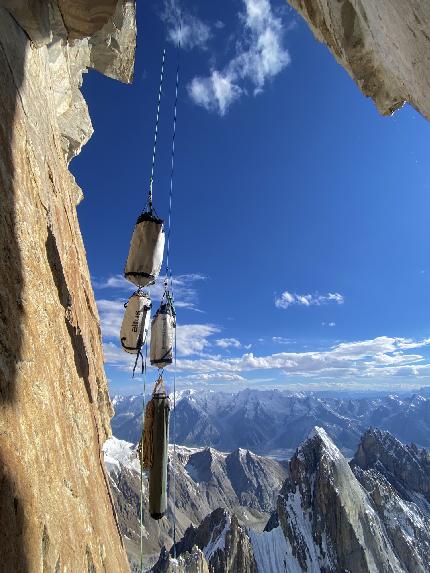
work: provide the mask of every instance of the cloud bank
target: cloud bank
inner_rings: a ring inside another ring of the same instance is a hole
[[[409,378],[430,376],[430,365],[422,354],[408,351],[430,346],[430,339],[416,340],[383,336],[368,340],[340,343],[322,351],[294,352],[286,352],[257,356],[252,353],[246,353],[239,357],[232,358],[215,356],[198,359],[182,359],[178,361],[178,368],[183,371],[208,374],[216,372],[241,373],[268,370],[278,370],[285,380],[290,377],[300,378],[337,379],[351,380],[360,379],[388,379],[392,377],[400,377]]]

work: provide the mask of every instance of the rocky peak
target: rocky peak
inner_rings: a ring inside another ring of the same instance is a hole
[[[225,473],[225,463],[224,456],[212,448],[206,448],[192,454],[189,458],[188,463],[193,469],[192,474],[199,482],[210,482],[213,478],[221,473]]]
[[[198,527],[190,526],[185,533],[181,541],[176,544],[176,554],[179,558],[193,553],[197,547],[202,552],[211,572],[218,573],[226,573],[230,571],[236,571],[242,573],[257,573],[257,569],[250,539],[245,528],[239,524],[238,518],[222,508],[218,508],[206,517]],[[152,570],[155,573],[170,570],[164,568],[167,561],[166,553],[162,551],[159,560]],[[174,549],[172,548],[168,562],[170,567],[173,560]]]
[[[411,499],[411,493],[421,494],[430,503],[430,456],[426,450],[420,450],[414,445],[404,445],[388,432],[376,429],[368,429],[362,437],[357,451],[351,462],[352,467],[359,467],[364,470],[372,469],[376,470],[385,477],[387,481],[400,491],[405,499]]]
[[[351,463],[355,476],[365,490],[374,509],[383,524],[390,543],[405,571],[411,571],[423,573],[430,569],[430,505],[427,501],[429,480],[427,452],[421,451],[415,446],[405,446],[389,433],[378,430],[370,429],[363,436],[358,450]]]
[[[264,458],[244,449],[237,449],[226,457],[225,462],[227,474],[235,493],[243,505],[257,509],[269,511],[274,507],[277,495],[285,478],[285,471],[279,463],[269,458]]]
[[[202,551],[197,546],[193,546],[190,552],[186,552],[177,558],[172,558],[167,550],[163,547],[160,553],[160,557],[152,570],[158,573],[209,573],[208,564]]]
[[[345,459],[323,429],[316,427],[309,437],[297,451],[290,463],[290,474],[285,483],[279,497],[277,509],[281,526],[297,567],[310,571],[328,571],[351,570],[359,572],[376,571],[399,571],[398,561],[384,535],[383,529],[362,488]],[[387,560],[391,565],[386,566]]]
[[[219,507],[225,508],[229,514],[235,514],[241,523],[251,527],[263,528],[275,506],[276,499],[286,475],[285,467],[274,460],[261,457],[244,450],[234,453],[233,457],[251,465],[250,479],[243,483],[243,487],[236,490],[235,472],[239,472],[238,482],[242,483],[244,470],[237,466],[227,468],[226,459],[231,456],[212,449],[198,450],[181,446],[169,449],[169,489],[173,488],[172,477],[176,475],[176,531],[179,540],[191,523],[196,529],[206,516]],[[104,446],[105,464],[108,469],[121,529],[125,536],[127,549],[132,567],[138,567],[139,535],[139,520],[140,470],[134,445],[111,437]],[[152,556],[159,554],[160,548],[163,544],[170,548],[172,541],[173,499],[170,495],[167,516],[159,522],[145,520],[144,552],[148,563],[152,562]],[[145,477],[144,486],[145,513],[147,505],[147,488]]]

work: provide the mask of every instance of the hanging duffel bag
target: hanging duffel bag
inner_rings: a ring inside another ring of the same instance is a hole
[[[141,463],[143,469],[149,470],[149,513],[153,519],[158,520],[164,516],[167,508],[167,477],[170,404],[164,385],[163,378],[159,377],[155,385],[151,399],[146,406],[143,433],[138,448]]]
[[[152,305],[150,297],[144,292],[136,291],[129,299],[125,305],[125,311],[121,327],[120,335],[121,345],[126,352],[134,354],[138,354],[145,342],[149,328],[150,318],[150,312]]]
[[[151,329],[150,358],[151,365],[162,368],[172,363],[173,359],[173,349],[176,324],[175,312],[171,302],[168,299],[166,303],[162,302],[155,316],[152,321]]]
[[[165,237],[163,221],[156,216],[153,211],[146,211],[140,215],[136,223],[132,237],[127,261],[124,273],[124,277],[137,286],[142,287],[154,283],[159,274],[162,265],[165,241]]]

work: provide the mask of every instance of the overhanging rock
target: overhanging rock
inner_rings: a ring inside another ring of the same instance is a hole
[[[288,0],[291,6],[297,10],[307,21],[317,39],[327,45],[337,60],[357,83],[364,95],[372,98],[379,111],[384,115],[389,115],[408,102],[430,120],[430,3],[422,0]]]

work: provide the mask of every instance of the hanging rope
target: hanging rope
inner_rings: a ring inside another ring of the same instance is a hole
[[[156,120],[154,134],[154,139],[151,172],[149,189],[148,200],[148,210],[152,212],[153,186],[154,175],[156,158],[157,142],[159,121],[161,104],[161,99],[163,82],[164,74],[164,69],[166,50],[164,47],[163,52],[160,79],[157,107]]]
[[[173,187],[174,179],[175,155],[175,146],[177,122],[177,111],[179,87],[180,67],[180,53],[181,45],[180,41],[181,31],[181,23],[178,36],[177,57],[176,79],[175,86],[175,98],[174,102],[173,125],[172,147],[171,156],[171,163],[170,182],[169,199],[168,226],[166,252],[166,278],[167,284],[170,280],[170,288],[172,288],[172,273],[170,267],[170,240],[172,216]]]
[[[144,480],[143,482],[144,472],[143,465],[144,464],[140,463],[140,565],[141,573],[144,573],[143,554],[144,556],[143,547],[144,516],[144,493],[143,488]],[[142,427],[144,427],[145,403],[146,399],[147,357],[147,344],[146,346],[145,355],[143,368],[144,380],[143,402],[142,413]],[[140,453],[138,458],[141,458]]]
[[[169,201],[168,226],[166,253],[166,276],[165,287],[167,292],[170,282],[170,296],[172,307],[174,310],[173,282],[172,273],[170,265],[170,241],[172,217],[173,190],[174,186],[175,160],[175,148],[177,125],[177,115],[180,73],[180,58],[181,42],[182,22],[179,12],[178,16],[179,22],[179,27],[177,51],[177,61],[173,118],[173,127],[172,142],[171,163]],[[176,559],[176,473],[177,454],[176,433],[176,347],[177,337],[176,312],[173,310],[175,318],[174,351],[173,378],[173,440],[174,452],[172,468],[173,472],[173,548],[174,558]]]
[[[174,350],[173,387],[173,433],[174,455],[174,459],[175,465],[177,462],[177,450],[176,437],[176,361],[176,346],[177,348],[176,339],[176,327],[175,327]],[[177,555],[176,554],[176,466],[173,469],[173,544],[174,558],[176,559]]]

